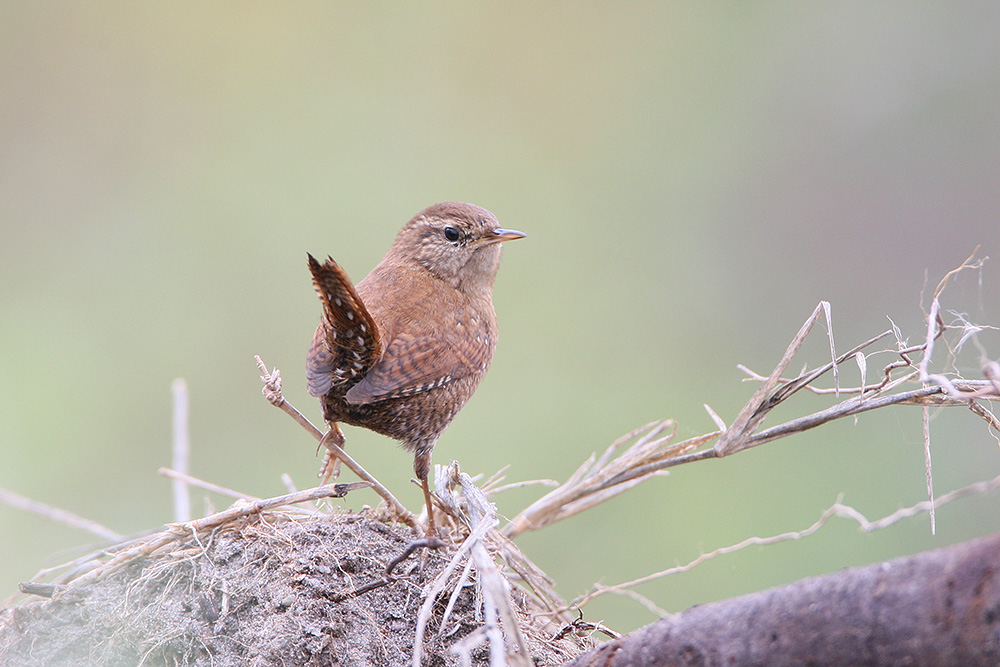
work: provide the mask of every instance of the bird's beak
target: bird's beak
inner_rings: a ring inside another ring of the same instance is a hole
[[[500,228],[493,229],[493,236],[489,236],[482,238],[479,242],[484,245],[488,245],[522,238],[526,236],[523,232]]]

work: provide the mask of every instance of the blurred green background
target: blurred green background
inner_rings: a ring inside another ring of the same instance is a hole
[[[981,255],[1000,253],[1000,5],[988,3],[407,3],[2,3],[0,17],[0,485],[131,534],[171,520],[170,482],[155,471],[170,462],[170,383],[181,376],[190,384],[194,475],[256,495],[279,495],[283,471],[304,488],[315,481],[315,442],[262,399],[253,354],[282,369],[287,398],[318,421],[319,405],[304,390],[303,359],[319,313],[304,255],[333,255],[357,281],[378,261],[405,220],[430,203],[450,199],[477,202],[529,237],[507,247],[494,295],[502,336],[490,375],[438,444],[434,460],[489,474],[510,463],[509,479],[566,478],[587,456],[643,422],[673,416],[682,438],[713,430],[703,402],[729,422],[754,389],[735,368],[740,362],[767,373],[819,299],[831,300],[840,350],[887,328],[889,315],[913,341],[923,337],[920,293],[982,244]],[[873,519],[925,499],[919,409],[900,408],[839,423],[728,459],[683,467],[587,514],[518,540],[567,597],[681,563],[727,543],[807,527],[839,496]],[[926,515],[872,535],[840,520],[806,541],[750,549],[638,590],[670,611],[812,575],[932,548],[998,530],[996,494],[943,507],[933,537]],[[99,546],[88,535],[0,505],[0,599],[36,572]],[[937,412],[932,423],[935,484],[939,493],[1000,473],[997,443],[969,412]],[[382,436],[348,428],[350,450],[415,510],[421,501],[408,456]],[[953,282],[943,304],[978,322],[998,324],[998,270],[989,263]],[[587,607],[586,617],[626,631],[656,618],[632,599],[605,597]],[[499,510],[510,517],[545,490],[535,487],[500,496]],[[801,361],[823,362],[825,345],[820,325]],[[970,346],[957,361],[961,371],[977,377],[980,353]],[[804,396],[785,418],[828,403]],[[977,340],[995,358],[1000,347],[995,331]],[[342,503],[354,509],[377,498],[360,492]]]

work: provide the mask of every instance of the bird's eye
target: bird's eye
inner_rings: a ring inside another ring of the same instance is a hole
[[[453,227],[449,226],[444,228],[443,233],[447,241],[454,243],[458,241],[460,237],[459,231]]]

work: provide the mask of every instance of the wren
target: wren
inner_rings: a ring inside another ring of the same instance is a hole
[[[332,257],[322,264],[309,254],[308,263],[324,311],[306,358],[306,376],[310,395],[319,398],[329,430],[326,436],[342,447],[344,440],[337,423],[363,427],[397,440],[414,455],[414,470],[424,492],[430,533],[434,532],[433,511],[428,484],[431,454],[440,435],[473,394],[490,365],[497,344],[497,321],[491,293],[500,262],[502,242],[524,237],[524,233],[501,228],[491,212],[467,203],[445,202],[425,208],[404,226],[380,263],[355,287]]]

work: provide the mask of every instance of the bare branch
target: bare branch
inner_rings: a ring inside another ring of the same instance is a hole
[[[173,398],[173,412],[172,463],[173,469],[184,475],[189,474],[190,450],[189,423],[189,400],[186,382],[179,378],[174,380],[171,386]],[[185,480],[181,477],[174,477],[173,482],[174,518],[176,522],[190,521],[191,515],[190,495]]]
[[[511,538],[529,529],[534,530],[578,513],[623,492],[646,477],[656,473],[659,468],[638,474],[633,473],[672,460],[699,446],[705,440],[697,439],[671,445],[676,427],[672,420],[660,420],[645,425],[619,438],[597,460],[593,455],[564,484],[547,494],[517,515],[503,530],[504,536]],[[619,455],[614,456],[620,448],[634,438],[634,443]]]
[[[105,540],[116,541],[123,539],[122,535],[98,523],[69,512],[26,497],[11,491],[0,488],[0,501],[15,508],[30,512],[70,527],[88,532]]]
[[[934,665],[993,666],[1000,660],[1000,646],[996,632],[995,605],[1000,596],[1000,580],[996,576],[1000,536],[995,536],[870,566],[850,569],[723,601],[698,606],[663,619],[565,663],[565,667],[623,667],[627,665],[710,665],[790,667],[796,665]]]
[[[772,373],[739,413],[728,430],[722,433],[714,447],[717,456],[726,456],[740,450],[740,441],[752,432],[765,417],[769,408],[765,408],[765,404],[771,399],[772,394],[779,384],[781,376],[801,347],[816,321],[820,313],[824,311],[824,302],[820,302],[795,336]],[[803,386],[812,380],[801,382]]]
[[[274,509],[327,497],[342,497],[349,492],[370,486],[368,482],[362,481],[349,484],[326,485],[277,497],[256,501],[239,500],[225,511],[183,523],[167,524],[163,530],[151,535],[126,541],[113,548],[104,550],[103,554],[112,555],[111,559],[90,572],[72,580],[71,586],[85,586],[137,558],[147,556],[185,536],[210,531],[233,521]]]
[[[591,591],[571,601],[565,609],[577,608],[604,594],[622,594],[637,586],[672,575],[689,571],[709,560],[739,551],[751,546],[767,546],[787,541],[803,539],[817,532],[832,518],[837,517],[850,519],[858,523],[862,531],[871,532],[885,528],[903,519],[925,512],[932,512],[936,503],[926,501],[904,508],[873,522],[855,509],[838,501],[822,513],[819,519],[805,529],[764,537],[753,536],[735,544],[719,548],[703,554],[686,564],[672,567],[619,584],[611,586],[595,585]],[[941,506],[961,498],[994,490],[1000,488],[1000,476],[991,480],[975,483],[943,495],[937,500],[936,505]]]
[[[416,517],[379,481],[329,438],[324,438],[324,434],[282,396],[280,372],[276,368],[269,372],[261,357],[254,355],[264,385],[262,392],[269,402],[293,417],[303,428],[320,442],[361,479],[367,482],[383,499],[401,521],[411,526],[416,525]]]
[[[156,472],[161,475],[168,477],[174,480],[179,480],[188,485],[197,487],[235,499],[256,501],[261,499],[259,497],[244,493],[203,480],[170,468],[162,467]]]
[[[654,452],[643,449],[641,440],[615,459],[618,448],[658,424],[665,425],[667,421],[648,424],[624,436],[610,446],[600,459],[590,458],[561,486],[541,498],[515,517],[503,530],[506,536],[513,537],[526,530],[539,528],[577,513],[602,502],[668,468],[687,463],[730,455],[796,433],[815,428],[831,421],[894,405],[919,405],[926,411],[932,406],[966,406],[1000,432],[1000,421],[989,411],[976,403],[976,399],[1000,397],[1000,364],[990,362],[984,365],[985,380],[968,380],[959,377],[949,378],[928,373],[935,341],[943,336],[946,328],[939,315],[940,307],[936,295],[928,316],[927,334],[922,345],[908,346],[894,323],[891,328],[837,356],[830,333],[831,360],[815,369],[805,370],[797,377],[787,379],[782,376],[818,319],[825,316],[828,331],[833,332],[829,304],[820,302],[795,336],[772,373],[766,377],[740,367],[762,384],[727,428],[723,419],[706,405],[706,410],[721,431],[707,433],[670,446],[665,445],[669,436],[656,442],[663,450]],[[803,388],[815,393],[854,394],[830,407],[762,430],[757,430],[771,411]],[[885,365],[880,383],[868,387],[865,379],[867,363],[863,350],[890,336],[896,337],[898,360]],[[861,387],[839,388],[838,367],[851,357],[857,360],[862,378]],[[834,374],[834,388],[828,389],[816,388],[813,382],[831,370]],[[933,499],[929,462],[929,423],[925,433],[925,443],[928,454],[928,497]],[[921,380],[921,388],[900,391],[903,387],[914,380]],[[924,352],[919,366],[910,357],[917,352]],[[892,377],[898,369],[910,369],[899,377]],[[713,448],[699,448],[717,439]]]

